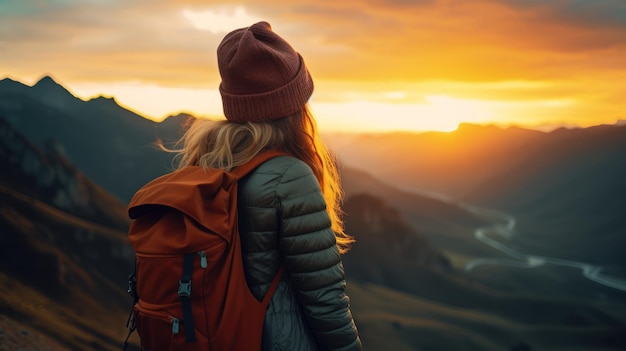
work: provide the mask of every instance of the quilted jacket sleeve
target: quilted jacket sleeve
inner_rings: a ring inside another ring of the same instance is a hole
[[[276,190],[279,202],[279,214],[282,228],[279,238],[279,246],[284,258],[284,262],[296,295],[306,320],[321,350],[362,350],[361,342],[351,314],[349,299],[345,292],[346,283],[341,258],[337,248],[334,234],[330,227],[330,221],[319,185],[310,168],[303,161],[293,164],[283,175]]]

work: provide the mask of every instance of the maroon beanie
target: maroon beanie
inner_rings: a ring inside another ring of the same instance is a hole
[[[296,113],[304,107],[311,95],[314,88],[312,79],[301,56],[282,38],[273,31],[269,23],[260,22],[248,27],[235,30],[226,35],[218,47],[217,52],[218,66],[222,81],[219,87],[222,99],[224,115],[230,122],[263,122],[281,118]]]

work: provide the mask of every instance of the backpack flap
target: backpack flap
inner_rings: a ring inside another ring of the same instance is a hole
[[[206,246],[206,237],[198,233],[203,232],[220,236],[230,245],[232,238],[225,235],[235,224],[236,216],[230,215],[236,211],[236,191],[232,189],[236,182],[235,178],[227,172],[206,170],[200,167],[188,167],[155,179],[139,190],[129,204],[129,215],[133,220],[129,233],[130,240],[137,252],[148,253],[188,253],[197,251]],[[223,218],[227,221],[215,221],[215,218]],[[209,212],[207,203],[211,204]]]

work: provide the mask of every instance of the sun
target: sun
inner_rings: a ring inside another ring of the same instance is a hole
[[[446,95],[431,95],[424,97],[428,104],[423,107],[422,114],[428,118],[433,120],[432,122],[433,130],[446,131],[451,131],[456,129],[460,123],[466,122],[479,123],[485,123],[493,118],[493,114],[488,106],[488,103],[483,101],[457,98],[453,98]]]

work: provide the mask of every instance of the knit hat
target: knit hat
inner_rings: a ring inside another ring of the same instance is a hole
[[[273,31],[270,24],[266,22],[260,22],[248,27],[235,30],[225,36],[217,49],[218,67],[222,81],[219,87],[222,99],[224,115],[230,122],[264,122],[292,115],[303,108],[312,94],[314,87],[312,79],[300,54],[293,49],[286,41]]]

